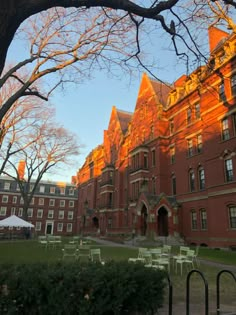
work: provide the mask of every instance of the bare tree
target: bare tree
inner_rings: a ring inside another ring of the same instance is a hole
[[[78,156],[79,151],[79,147],[76,141],[75,135],[70,133],[62,127],[49,126],[45,124],[38,129],[38,133],[37,140],[33,142],[25,148],[11,156],[8,160],[8,166],[2,173],[12,178],[18,183],[21,195],[24,201],[23,208],[23,217],[27,220],[27,212],[31,201],[34,195],[36,189],[43,176],[56,166],[58,168],[63,165],[72,163],[72,157]],[[18,167],[18,161],[23,161],[24,173],[24,179]]]

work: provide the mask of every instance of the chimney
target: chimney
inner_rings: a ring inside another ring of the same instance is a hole
[[[230,34],[219,29],[213,26],[210,26],[208,29],[209,44],[210,52],[211,53],[217,46],[221,40],[227,38]]]
[[[20,160],[19,164],[18,165],[18,171],[19,179],[22,180],[24,179],[25,169],[25,162],[24,160]]]

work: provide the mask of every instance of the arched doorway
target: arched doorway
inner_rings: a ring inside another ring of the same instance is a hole
[[[147,231],[147,209],[145,205],[143,205],[141,212],[141,235],[145,236]]]
[[[93,219],[93,226],[98,229],[99,227],[99,219],[97,217],[93,217],[92,221]]]
[[[163,207],[161,207],[158,212],[158,218],[157,223],[158,221],[158,235],[161,236],[168,236],[168,211]]]

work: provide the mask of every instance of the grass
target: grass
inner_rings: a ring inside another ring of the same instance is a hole
[[[42,247],[35,240],[24,240],[22,241],[7,241],[0,242],[0,264],[33,263],[39,262],[52,263],[62,260],[62,252],[61,248],[51,249],[46,249]],[[109,246],[93,243],[90,247],[97,247],[101,248],[102,255],[102,259],[106,261],[110,259],[117,261],[122,260],[128,260],[129,257],[137,257],[138,250],[137,248]],[[236,265],[236,252],[204,248],[200,248],[199,255],[200,259],[204,259],[228,265]],[[209,300],[214,310],[216,297],[216,278],[219,271],[222,270],[222,266],[212,266],[207,264],[201,263],[199,269],[204,275],[209,287]],[[173,284],[173,301],[174,305],[185,303],[186,293],[186,282],[187,272],[185,269],[183,276],[175,273],[171,265],[171,270],[170,277]],[[221,303],[225,305],[232,305],[236,308],[236,288],[235,283],[230,275],[226,274],[221,276]],[[191,303],[204,306],[204,286],[202,278],[197,273],[192,275],[190,280],[191,290]],[[174,247],[174,254],[179,250]],[[168,295],[167,291],[166,298]]]

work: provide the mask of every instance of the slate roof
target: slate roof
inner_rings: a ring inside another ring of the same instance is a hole
[[[156,94],[158,98],[160,103],[164,106],[168,105],[167,104],[167,99],[170,92],[173,88],[172,86],[167,83],[163,83],[155,80],[150,79],[150,81]]]
[[[132,117],[133,113],[130,112],[117,109],[117,114],[120,124],[122,131],[124,134],[127,131],[129,122],[130,122]]]

